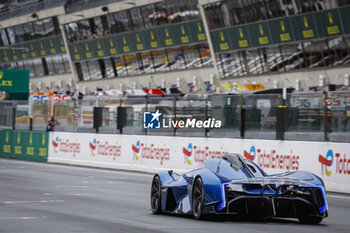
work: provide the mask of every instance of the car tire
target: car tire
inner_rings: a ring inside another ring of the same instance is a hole
[[[151,195],[150,199],[152,212],[155,214],[159,214],[161,211],[161,186],[160,179],[158,175],[155,175],[153,179],[151,189]]]
[[[322,217],[312,216],[313,217],[308,216],[304,216],[306,217],[299,218],[299,222],[305,224],[319,224],[323,219]]]
[[[203,183],[201,178],[197,178],[194,183],[193,187],[192,200],[192,209],[194,218],[198,220],[201,219],[203,219],[204,199],[204,192]]]

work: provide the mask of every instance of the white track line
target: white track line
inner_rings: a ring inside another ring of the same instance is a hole
[[[329,194],[325,196],[328,197],[337,198],[346,199],[350,199],[350,196],[335,195]]]
[[[105,181],[107,182],[99,181],[84,181],[81,183],[86,184],[116,184],[125,183],[129,181]]]
[[[123,174],[125,175],[140,176],[148,177],[152,177],[154,176],[153,172],[152,174],[148,173],[137,172],[131,171],[124,171],[116,170],[115,173]]]
[[[49,196],[96,196],[96,194],[85,194],[75,193],[59,194],[49,193],[45,193],[42,195]]]
[[[65,201],[62,200],[40,200],[36,201],[0,201],[0,204],[14,204],[29,203],[61,203]]]
[[[44,219],[48,218],[46,216],[42,217],[38,217],[35,216],[31,217],[0,217],[0,220],[24,220],[39,219]]]
[[[58,186],[60,185],[54,187],[59,188],[100,188],[96,186],[85,186],[87,185],[81,186]]]

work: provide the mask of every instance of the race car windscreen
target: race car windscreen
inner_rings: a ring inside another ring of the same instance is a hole
[[[225,177],[225,178],[234,180],[235,179],[242,179],[251,178],[251,175],[247,172],[243,166],[239,166],[239,164],[232,163],[224,159],[222,159],[218,166],[217,173],[220,176]]]

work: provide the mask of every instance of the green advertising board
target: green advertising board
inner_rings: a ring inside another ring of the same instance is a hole
[[[345,34],[350,34],[350,23],[345,23],[344,25],[344,22],[350,22],[350,7],[343,7],[338,10],[339,16],[340,14],[340,19],[342,23],[342,27],[344,31],[342,32]]]
[[[0,91],[5,91],[11,93],[29,93],[29,70],[12,70],[0,69]]]
[[[292,17],[290,18],[295,36],[296,41],[303,40],[308,40],[318,38],[317,28],[316,23],[314,19],[314,15],[312,14],[307,14],[305,15]]]
[[[215,51],[228,51],[233,50],[232,41],[230,37],[229,39],[229,31],[227,30],[216,30],[218,31],[211,32],[211,37],[213,42],[213,46]]]
[[[249,28],[245,25],[242,26],[232,27],[228,29],[228,35],[230,35],[232,46],[233,50],[249,48],[250,47],[252,47],[252,44],[249,33]]]
[[[292,30],[292,26],[290,18],[281,18],[279,19],[270,21],[269,23],[270,31],[274,33],[271,33],[271,37],[274,44],[284,43],[292,41],[296,41],[295,36]]]
[[[69,45],[69,50],[72,60],[75,61],[85,60],[93,58],[98,58],[110,56],[118,56],[131,53],[162,49],[178,46],[182,46],[202,42],[206,42],[207,40],[203,24],[201,20],[197,20],[184,23],[170,25],[166,25],[155,28],[133,32],[124,33],[116,35],[111,35],[110,37],[100,38],[82,42],[77,42]]]
[[[159,49],[162,42],[161,41],[159,37],[158,32],[157,30],[149,29],[151,30],[143,31],[142,33],[142,37],[145,42],[146,49]],[[129,52],[135,52],[135,50],[124,50],[124,46],[123,48],[123,51],[124,53]],[[124,45],[125,44],[129,42],[126,40],[124,40],[125,36],[123,36],[123,47]]]
[[[66,50],[62,36],[57,36],[35,41],[21,43],[13,46],[12,47],[17,49],[0,49],[0,63],[6,63],[15,61],[41,57],[44,56],[60,54],[66,52]]]
[[[201,21],[192,21],[194,22],[189,22],[188,25],[190,29],[190,33],[192,42],[195,43],[202,42],[207,40],[206,34],[204,29],[203,22]]]
[[[0,156],[7,157],[11,158],[13,150],[12,149],[12,141],[13,137],[12,132],[14,131],[10,130],[2,130],[0,131],[0,135],[1,151]]]
[[[251,47],[261,47],[279,44],[308,40],[337,36],[341,35],[350,34],[350,7],[343,7],[334,9],[287,17],[243,25],[213,30],[210,33],[212,38],[214,50],[217,53],[243,49]],[[223,37],[230,39],[226,41],[222,40]]]
[[[112,38],[106,38],[102,40],[101,43],[103,43],[105,47],[106,51],[104,52],[107,54],[111,54],[109,55],[113,56],[119,53],[120,52],[120,48],[117,48],[117,44],[116,40],[115,40]]]
[[[267,22],[260,22],[262,23],[258,23],[250,25],[249,31],[254,32],[253,36],[251,36],[252,45],[253,47],[266,46],[272,44],[272,37],[271,35],[269,26]]]
[[[0,133],[1,138],[0,140],[1,148],[0,153],[0,157],[12,158],[19,159],[39,161],[46,162],[48,155],[48,133],[44,132],[23,131],[15,130],[1,130]]]
[[[316,23],[317,21],[318,37],[336,36],[337,35],[343,34],[342,22],[341,21],[340,16],[339,9],[333,9],[335,10],[324,11],[315,13],[314,16]],[[343,22],[347,24],[348,24],[348,21]]]

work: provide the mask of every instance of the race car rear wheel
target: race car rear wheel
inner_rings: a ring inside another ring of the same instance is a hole
[[[192,206],[193,214],[195,219],[202,219],[203,217],[204,198],[204,192],[203,183],[201,178],[199,178],[195,180],[193,187],[192,202]]]
[[[161,212],[161,186],[159,176],[155,176],[153,179],[152,183],[151,192],[151,197],[150,199],[152,211],[155,214],[157,214]]]
[[[323,219],[322,217],[315,216],[309,217],[311,216],[304,216],[306,217],[299,218],[299,222],[305,224],[316,224],[320,223]]]

